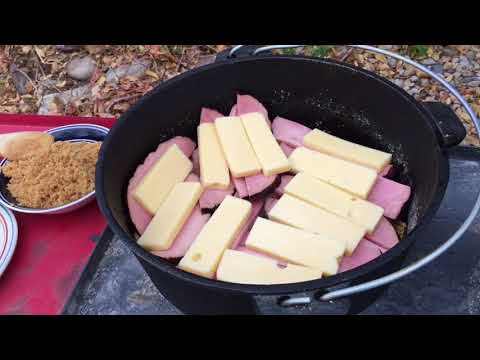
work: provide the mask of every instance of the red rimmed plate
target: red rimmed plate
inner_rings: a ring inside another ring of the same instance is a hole
[[[17,241],[18,232],[18,228],[16,220],[12,212],[8,209],[0,205],[0,277],[6,269],[12,257],[16,247]]]

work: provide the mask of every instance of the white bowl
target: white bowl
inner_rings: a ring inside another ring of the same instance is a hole
[[[57,214],[71,212],[91,202],[95,197],[95,190],[74,201],[57,207],[45,209],[39,209],[24,207],[16,203],[7,189],[8,179],[0,172],[0,204],[12,210],[23,213],[38,214]],[[90,124],[75,124],[49,129],[51,130],[45,131],[55,137],[55,141],[84,142],[88,142],[103,141],[108,133],[109,129],[102,126]],[[6,164],[9,160],[3,159],[0,163],[0,167]]]

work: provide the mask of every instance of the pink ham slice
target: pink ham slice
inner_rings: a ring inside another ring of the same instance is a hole
[[[237,116],[237,105],[235,104],[232,108],[230,112],[229,116]]]
[[[232,176],[232,181],[236,190],[237,194],[238,197],[243,198],[244,198],[248,196],[248,192],[245,180],[245,178],[233,178]]]
[[[257,194],[262,192],[273,184],[277,178],[277,175],[267,176],[262,175],[264,174],[258,174],[246,177],[245,176],[245,181],[248,194],[250,197]]]
[[[270,195],[266,198],[265,203],[265,210],[267,214],[270,212],[270,211],[275,205],[278,201],[279,199],[276,198],[271,195]]]
[[[261,113],[265,118],[270,128],[272,125],[268,117],[268,112],[264,106],[256,99],[249,95],[237,95],[236,116],[244,115],[244,114],[256,112]]]
[[[200,123],[213,123],[215,120],[216,119],[220,117],[224,117],[224,115],[217,111],[213,109],[207,108],[202,108],[201,111],[200,119]]]
[[[410,187],[379,176],[369,195],[367,200],[383,208],[384,210],[384,216],[390,219],[396,219],[400,213],[404,205],[408,200],[411,194],[411,189]]]
[[[303,139],[305,135],[311,131],[311,129],[303,125],[296,122],[285,119],[280,117],[276,117],[273,122],[272,126],[272,130],[275,137],[279,142],[282,142],[294,148],[301,146],[303,146]]]
[[[286,156],[289,157],[292,152],[293,152],[295,148],[285,143],[281,142],[280,145],[281,148]]]
[[[366,235],[366,238],[376,244],[386,249],[390,249],[396,245],[399,241],[398,236],[394,228],[391,224],[386,218],[382,217],[378,224],[373,233]]]
[[[199,154],[199,149],[197,148],[192,154],[193,173],[200,175],[200,171]]]
[[[158,256],[165,258],[178,258],[183,257],[193,242],[209,219],[210,214],[202,214],[200,207],[197,205],[194,209],[174,241],[170,249],[163,251],[157,251],[152,253]]]
[[[234,191],[234,185],[231,180],[229,186],[226,190],[210,189],[206,189],[200,198],[199,202],[201,209],[211,209],[215,207],[221,203],[227,195],[232,195]]]
[[[242,229],[241,229],[234,242],[232,243],[231,248],[234,249],[244,244],[253,225],[256,219],[261,212],[264,206],[264,199],[258,199],[252,202],[252,209],[250,215]]]
[[[133,198],[133,191],[139,184],[143,178],[160,157],[166,152],[171,145],[176,144],[184,153],[187,157],[191,156],[196,146],[194,142],[190,139],[185,137],[175,137],[165,142],[161,143],[155,151],[149,154],[142,165],[138,166],[133,176],[130,180],[127,192],[127,202],[131,219],[139,233],[142,234],[151,220],[152,216],[139,205]]]
[[[379,176],[384,177],[386,177],[393,176],[394,170],[392,165],[389,165],[379,173]]]
[[[293,178],[295,176],[287,175],[282,175],[280,181],[280,185],[276,188],[275,189],[275,194],[279,195],[277,196],[282,196],[284,193],[284,189]]]
[[[341,261],[339,268],[339,273],[347,271],[355,268],[365,264],[373,260],[388,250],[371,242],[365,239],[362,239],[355,250],[351,256],[344,256]]]

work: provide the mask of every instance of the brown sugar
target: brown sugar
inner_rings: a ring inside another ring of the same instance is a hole
[[[48,151],[31,156],[24,159],[13,161],[2,167],[3,174],[10,178],[7,188],[20,205],[31,208],[50,208],[63,205],[76,200],[94,190],[95,176],[95,169],[101,142],[89,143],[85,142],[77,143],[58,141],[51,145]]]

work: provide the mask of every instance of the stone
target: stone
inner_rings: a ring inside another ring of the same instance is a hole
[[[444,66],[441,64],[433,64],[430,68],[431,71],[437,74],[443,75],[444,71]]]
[[[466,84],[470,87],[480,87],[480,80],[474,80],[476,81],[472,81]]]
[[[150,64],[150,60],[137,60],[127,65],[121,65],[115,69],[111,69],[107,71],[106,78],[106,82],[110,84],[113,83],[117,83],[121,78],[129,76],[130,77],[139,78],[144,75],[145,71],[149,68]]]
[[[74,101],[91,96],[91,85],[85,85],[80,87],[72,89],[67,91],[45,95],[42,98],[40,104],[39,109],[37,113],[40,115],[48,115],[50,112],[50,107],[53,102],[57,99],[65,105],[73,101]]]
[[[436,61],[430,58],[428,58],[422,61],[423,66],[424,65],[432,65],[436,64]]]
[[[24,72],[29,71],[26,69],[22,69],[23,72],[18,71],[16,66],[12,63],[10,67],[10,71],[13,82],[17,92],[20,95],[24,95],[28,93],[29,91],[29,84],[31,87],[30,81],[24,74]]]
[[[442,51],[443,54],[447,56],[451,56],[450,57],[458,55],[458,52],[456,50],[449,47],[444,47]]]
[[[389,57],[387,61],[389,66],[392,68],[395,68],[397,63],[396,59]]]
[[[94,60],[89,56],[84,56],[86,57],[76,58],[72,59],[67,65],[66,69],[69,76],[74,79],[79,80],[87,80],[91,78],[96,69],[96,64]]]

